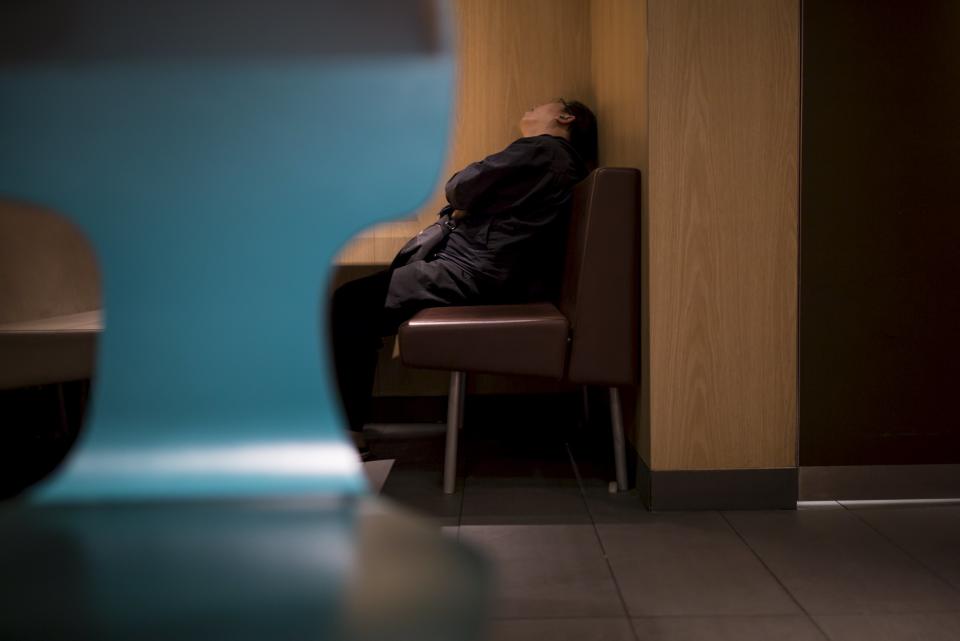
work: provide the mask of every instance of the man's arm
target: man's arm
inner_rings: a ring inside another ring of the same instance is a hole
[[[527,139],[519,139],[502,151],[470,165],[458,172],[447,182],[445,192],[448,203],[457,210],[481,210],[485,213],[491,214],[515,204],[536,189],[550,174],[550,154],[540,146]]]

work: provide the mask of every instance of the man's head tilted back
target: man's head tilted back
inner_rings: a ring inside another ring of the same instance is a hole
[[[598,134],[596,118],[590,109],[579,101],[566,101],[562,97],[553,101],[536,106],[525,112],[520,121],[519,126],[521,133],[524,137],[529,137],[547,134],[564,138],[569,141],[590,169],[597,167]]]

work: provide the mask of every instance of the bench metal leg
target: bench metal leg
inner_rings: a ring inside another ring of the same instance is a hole
[[[626,491],[628,487],[627,480],[625,445],[623,426],[623,416],[619,393],[616,387],[609,387],[610,403],[610,411],[611,419],[617,484],[619,491]]]
[[[457,447],[458,433],[463,423],[463,410],[465,394],[466,372],[455,371],[451,373],[448,403],[445,457],[443,476],[443,490],[445,494],[454,494],[456,481]]]

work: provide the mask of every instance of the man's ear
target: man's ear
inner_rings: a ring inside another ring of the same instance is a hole
[[[568,125],[576,119],[575,116],[566,112],[561,112],[557,118],[558,123],[565,125]]]

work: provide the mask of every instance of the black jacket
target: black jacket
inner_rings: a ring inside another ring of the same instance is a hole
[[[559,282],[565,238],[566,223],[573,186],[587,176],[588,171],[583,161],[566,139],[545,134],[540,136],[519,138],[502,151],[470,165],[453,175],[445,186],[446,198],[452,208],[467,212],[437,254],[437,259],[452,262],[478,281],[478,285],[502,299],[551,298],[555,293]]]

